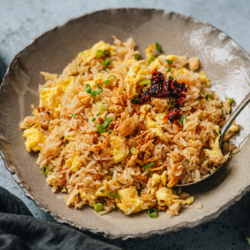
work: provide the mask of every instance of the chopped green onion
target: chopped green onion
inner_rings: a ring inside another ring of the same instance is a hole
[[[92,122],[96,121],[96,118],[94,118],[93,117]]]
[[[172,68],[173,67],[169,67],[167,71],[168,72],[170,72]]]
[[[187,161],[186,164],[189,164],[189,161]]]
[[[155,59],[154,57],[151,57],[148,61],[149,64],[153,62]]]
[[[108,56],[111,54],[106,50],[105,49],[104,53],[107,57]]]
[[[172,61],[170,60],[166,60],[168,64],[172,64]]]
[[[109,80],[105,80],[104,83],[105,85],[109,85],[110,81]]]
[[[111,133],[114,131],[111,129],[108,131]]]
[[[146,170],[150,168],[150,167],[154,165],[154,163],[152,162],[143,167],[145,171]]]
[[[130,152],[134,155],[138,154],[137,153],[137,149],[134,147],[133,146],[130,150]]]
[[[100,89],[94,92],[97,94],[98,95],[103,92],[103,88],[101,87],[99,83],[98,82],[97,87]]]
[[[88,93],[91,93],[91,88],[89,84],[87,84],[86,87],[87,87],[85,91]]]
[[[94,205],[94,209],[98,212],[102,211],[103,209],[104,211],[104,205],[100,203],[98,203]]]
[[[217,136],[219,135],[219,134],[215,129],[214,131]]]
[[[136,53],[135,56],[136,60],[140,60],[141,57],[140,54]]]
[[[139,103],[139,99],[133,99],[132,102],[134,104],[138,104]]]
[[[32,116],[34,117],[36,115],[33,114]]]
[[[108,194],[111,196],[111,197],[120,199],[122,197],[120,195],[114,192],[112,192]]]
[[[110,75],[108,78],[108,80],[112,81],[109,79],[112,78],[113,78],[114,81],[116,78],[114,75]]]
[[[187,116],[182,116],[179,122],[177,123],[181,124],[186,117]]]
[[[110,113],[107,117],[111,118],[112,120],[113,121],[114,121],[116,117],[115,116],[115,115],[111,113],[111,115]]]
[[[152,83],[151,82],[151,80],[146,80],[139,82],[140,85],[144,85]]]
[[[49,167],[47,166],[43,166],[42,169],[41,169],[44,175],[47,175],[49,171]]]
[[[100,113],[104,113],[106,111],[106,107],[103,103],[99,101],[100,102],[98,102],[95,104],[96,108],[99,112]]]
[[[250,244],[250,236],[245,236],[245,239],[248,244],[249,246]]]
[[[211,100],[215,100],[214,99],[212,95],[206,95],[205,99],[206,98],[207,101],[208,99],[209,97]]]
[[[102,125],[98,124],[96,126],[97,129],[97,133],[105,133],[106,132]]]
[[[109,117],[107,117],[103,123],[102,126],[104,129],[112,122],[112,119]]]
[[[65,143],[68,144],[70,142],[68,141]]]
[[[102,50],[97,50],[95,56],[96,58],[100,58],[104,56],[104,51]]]
[[[235,103],[235,102],[234,98],[229,98],[229,100],[231,103]]]
[[[99,93],[103,92],[103,88],[101,87],[99,83],[97,85],[99,89],[99,90],[96,91],[92,90],[90,85],[88,84],[85,86],[87,87],[85,91],[88,93],[90,93],[92,97],[96,97],[94,96],[101,94]]]
[[[96,116],[100,116],[100,113],[97,113]]]
[[[172,109],[175,105],[173,100],[172,99],[169,103],[169,105]]]
[[[161,53],[162,53],[162,49],[159,43],[157,42],[155,43],[156,49],[157,51]]]
[[[129,138],[130,138],[130,135],[128,135],[124,137]]]
[[[72,114],[71,117],[75,117],[76,115],[77,114]]]
[[[90,151],[90,154],[93,155],[93,151]]]
[[[170,80],[174,80],[173,79],[170,75],[169,78]]]
[[[110,64],[110,59],[105,59],[107,60],[104,60],[100,63],[105,66],[109,66]]]
[[[148,215],[152,218],[156,218],[158,215],[156,208],[150,208],[148,211]]]

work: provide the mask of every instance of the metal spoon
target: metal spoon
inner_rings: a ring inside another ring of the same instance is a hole
[[[220,148],[222,151],[223,154],[223,138],[233,122],[236,118],[246,106],[250,101],[250,93],[248,93],[248,94],[235,110],[231,115],[229,119],[226,122],[221,129],[220,134]],[[185,187],[193,185],[205,180],[214,174],[223,164],[219,165],[216,170],[211,174],[205,178],[195,182],[184,184],[179,184],[175,186],[179,187]]]

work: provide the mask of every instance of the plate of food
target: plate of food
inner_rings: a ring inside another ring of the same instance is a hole
[[[229,118],[232,111],[250,90],[249,70],[250,66],[250,56],[230,38],[218,29],[196,19],[168,11],[151,9],[108,9],[81,16],[46,32],[34,40],[15,57],[8,69],[0,89],[0,148],[6,167],[27,195],[44,211],[60,222],[112,238],[146,237],[200,224],[215,218],[238,200],[249,190],[250,178],[248,167],[250,143],[248,137],[250,130],[247,125],[250,119],[248,106],[230,127],[223,139],[223,151],[219,146],[221,128]],[[202,181],[216,171],[214,175]]]

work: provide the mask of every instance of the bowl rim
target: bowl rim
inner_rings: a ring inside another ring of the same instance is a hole
[[[241,199],[245,195],[250,191],[250,185],[238,191],[236,195],[227,203],[221,207],[211,214],[207,215],[200,219],[193,222],[184,222],[176,224],[174,227],[162,229],[155,229],[149,232],[144,233],[130,234],[120,234],[114,235],[106,230],[100,230],[96,228],[86,228],[78,224],[62,218],[57,215],[49,210],[46,206],[42,204],[38,201],[30,194],[28,185],[19,179],[18,175],[11,167],[11,165],[0,148],[0,157],[2,158],[5,168],[10,172],[12,177],[19,186],[23,191],[26,197],[33,201],[43,212],[51,216],[56,222],[68,225],[83,231],[88,231],[92,233],[104,236],[104,237],[112,240],[117,239],[128,240],[126,239],[141,238],[146,239],[155,235],[161,235],[170,232],[177,231],[188,228],[193,228],[199,225],[213,220],[217,218],[225,211]],[[221,30],[212,25],[207,22],[203,21],[191,16],[184,15],[174,11],[169,11],[165,9],[149,8],[127,8],[107,8],[85,13],[76,17],[71,18],[66,21],[51,28],[43,32],[36,36],[25,46],[16,54],[9,65],[3,78],[2,84],[0,86],[0,95],[3,87],[7,84],[7,79],[11,74],[12,68],[15,64],[18,59],[19,55],[23,52],[29,47],[38,39],[51,32],[83,17],[95,14],[102,12],[111,11],[152,11],[163,12],[170,15],[176,15],[187,20],[191,19],[192,20],[210,27],[216,30],[221,34],[233,41],[240,49],[243,54],[250,59],[250,54],[228,35]],[[0,137],[0,140],[5,139]]]

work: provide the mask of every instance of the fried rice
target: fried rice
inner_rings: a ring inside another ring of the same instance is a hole
[[[219,146],[220,129],[229,117],[234,99],[226,97],[224,103],[210,88],[210,81],[204,71],[199,71],[199,59],[195,57],[188,59],[187,56],[164,55],[159,44],[150,44],[146,51],[146,59],[141,59],[140,52],[135,50],[136,44],[131,37],[124,43],[114,36],[114,45],[100,41],[91,48],[80,53],[63,71],[61,75],[42,72],[46,83],[39,86],[40,102],[38,107],[33,107],[33,115],[25,118],[21,125],[27,151],[39,151],[37,162],[45,176],[48,185],[52,186],[52,191],[65,193],[65,204],[79,209],[89,204],[100,214],[105,214],[117,207],[123,211],[126,215],[148,209],[150,217],[155,217],[151,213],[152,209],[164,210],[171,215],[178,215],[181,206],[192,204],[195,198],[174,185],[195,182],[205,178],[230,157],[230,151],[238,151],[233,144],[224,143],[224,156]],[[224,141],[228,140],[238,129],[234,122],[224,137]],[[173,99],[178,92],[180,99]],[[160,88],[159,81],[163,84]]]

